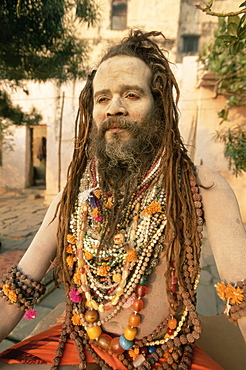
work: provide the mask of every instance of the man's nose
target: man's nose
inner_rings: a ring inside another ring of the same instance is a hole
[[[110,103],[107,109],[107,113],[106,111],[107,117],[114,116],[123,116],[127,115],[127,111],[123,104],[122,100],[119,98],[114,98]]]

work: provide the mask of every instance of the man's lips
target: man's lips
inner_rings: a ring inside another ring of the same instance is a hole
[[[113,133],[117,133],[123,129],[119,128],[115,127],[117,128],[111,128],[106,131]]]
[[[121,125],[117,123],[112,123],[114,124],[109,124],[111,125],[107,128],[107,132],[108,131],[112,133],[116,133],[122,130],[122,126]]]

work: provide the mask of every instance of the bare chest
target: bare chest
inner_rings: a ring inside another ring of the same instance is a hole
[[[147,292],[143,299],[144,303],[144,307],[141,311],[141,320],[140,324],[138,328],[138,332],[137,337],[141,338],[150,334],[167,316],[169,311],[166,290],[165,276],[166,268],[166,264],[163,257],[159,264],[153,271],[148,280]],[[128,320],[129,316],[133,311],[132,307],[125,308],[123,307],[115,316],[104,324],[103,327],[105,331],[121,335],[125,329],[128,324]],[[106,318],[110,313],[110,311],[99,314],[102,320]]]

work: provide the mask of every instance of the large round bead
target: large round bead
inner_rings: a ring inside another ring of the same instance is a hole
[[[111,342],[110,347],[111,352],[113,352],[115,354],[121,354],[125,351],[124,348],[121,347],[120,342],[120,338],[118,337],[114,337],[116,338],[113,338]]]
[[[132,308],[134,311],[139,312],[143,309],[144,305],[144,303],[142,299],[135,299],[133,303]]]
[[[100,326],[96,326],[92,327],[88,327],[86,330],[88,335],[91,340],[97,339],[101,334],[102,332],[102,330]]]
[[[133,327],[135,327],[139,326],[141,318],[141,316],[139,314],[131,313],[128,320],[128,324]]]
[[[109,350],[112,339],[108,334],[102,333],[99,337],[97,343],[99,347],[107,351]]]
[[[155,352],[156,352],[156,347],[154,346],[148,346],[148,353],[151,354]]]
[[[137,285],[136,289],[136,293],[138,297],[143,297],[146,293],[147,288],[146,286],[138,285]]]
[[[170,329],[176,329],[177,325],[177,319],[175,318],[170,319],[168,320],[168,324],[167,324]]]
[[[137,328],[133,327],[132,327],[129,325],[128,325],[125,330],[124,333],[125,338],[130,341],[134,340],[136,336],[137,332]]]
[[[120,344],[123,349],[124,347],[124,350],[130,350],[132,347],[134,343],[134,341],[130,341],[125,338],[123,334],[120,337]]]
[[[94,310],[96,309],[90,309],[92,310],[87,310],[84,317],[85,317],[86,322],[91,323],[95,322],[96,321],[97,321],[99,316],[98,311]]]

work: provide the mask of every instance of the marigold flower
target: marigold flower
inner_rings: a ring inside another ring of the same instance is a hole
[[[77,270],[73,276],[73,280],[76,285],[77,283],[77,285],[81,283],[80,277],[80,273],[78,269]]]
[[[227,285],[223,282],[219,283],[218,282],[215,286],[219,297],[223,300],[225,301],[229,300],[230,304],[235,304],[240,305],[244,298],[244,291],[238,287],[234,287],[230,284]]]
[[[128,352],[129,356],[132,357],[132,358],[134,362],[139,355],[139,348],[133,348],[135,349],[130,349]]]
[[[9,285],[8,284],[4,284],[2,288],[5,295],[10,299],[11,303],[15,303],[17,300],[17,296],[14,290],[11,290]]]
[[[110,266],[109,266],[105,263],[104,263],[100,266],[99,267],[97,271],[97,274],[101,276],[106,276],[108,275],[108,271],[110,271]]]
[[[137,255],[136,252],[136,250],[134,249],[130,249],[132,250],[127,250],[127,254],[125,258],[127,262],[131,262],[135,260]]]
[[[10,286],[8,284],[4,284],[2,288],[5,295],[7,295],[10,289]]]
[[[71,255],[70,255],[66,258],[66,262],[70,269],[71,268],[72,270],[74,262],[74,257]]]
[[[145,208],[145,209],[140,213],[145,214],[151,215],[155,213],[162,212],[162,207],[158,202],[154,201],[152,201],[150,205]]]
[[[215,287],[217,291],[218,296],[224,301],[226,301],[227,297],[226,296],[226,292],[227,288],[224,282],[219,283],[215,284]]]
[[[232,304],[235,304],[240,305],[242,302],[244,298],[243,290],[238,287],[236,288],[229,284],[227,288],[227,293],[226,291],[227,296],[230,300],[231,305]]]
[[[97,207],[93,209],[92,212],[92,217],[95,218],[99,217],[99,212],[98,207]]]
[[[72,317],[72,321],[73,325],[82,325],[82,321],[79,314],[77,313],[75,313]]]
[[[94,190],[93,192],[97,199],[100,199],[101,195],[101,190],[99,189]]]
[[[73,252],[72,245],[70,244],[68,244],[66,248],[66,252],[72,254]]]
[[[68,243],[72,244],[76,244],[76,240],[74,235],[70,234],[69,235],[68,233],[67,238]]]
[[[9,300],[10,298],[11,303],[15,303],[17,301],[17,297],[16,293],[12,290],[9,290],[8,294]]]
[[[84,251],[86,252],[84,252],[86,260],[88,260],[88,261],[92,259],[93,259],[93,257],[92,253],[86,250]]]

